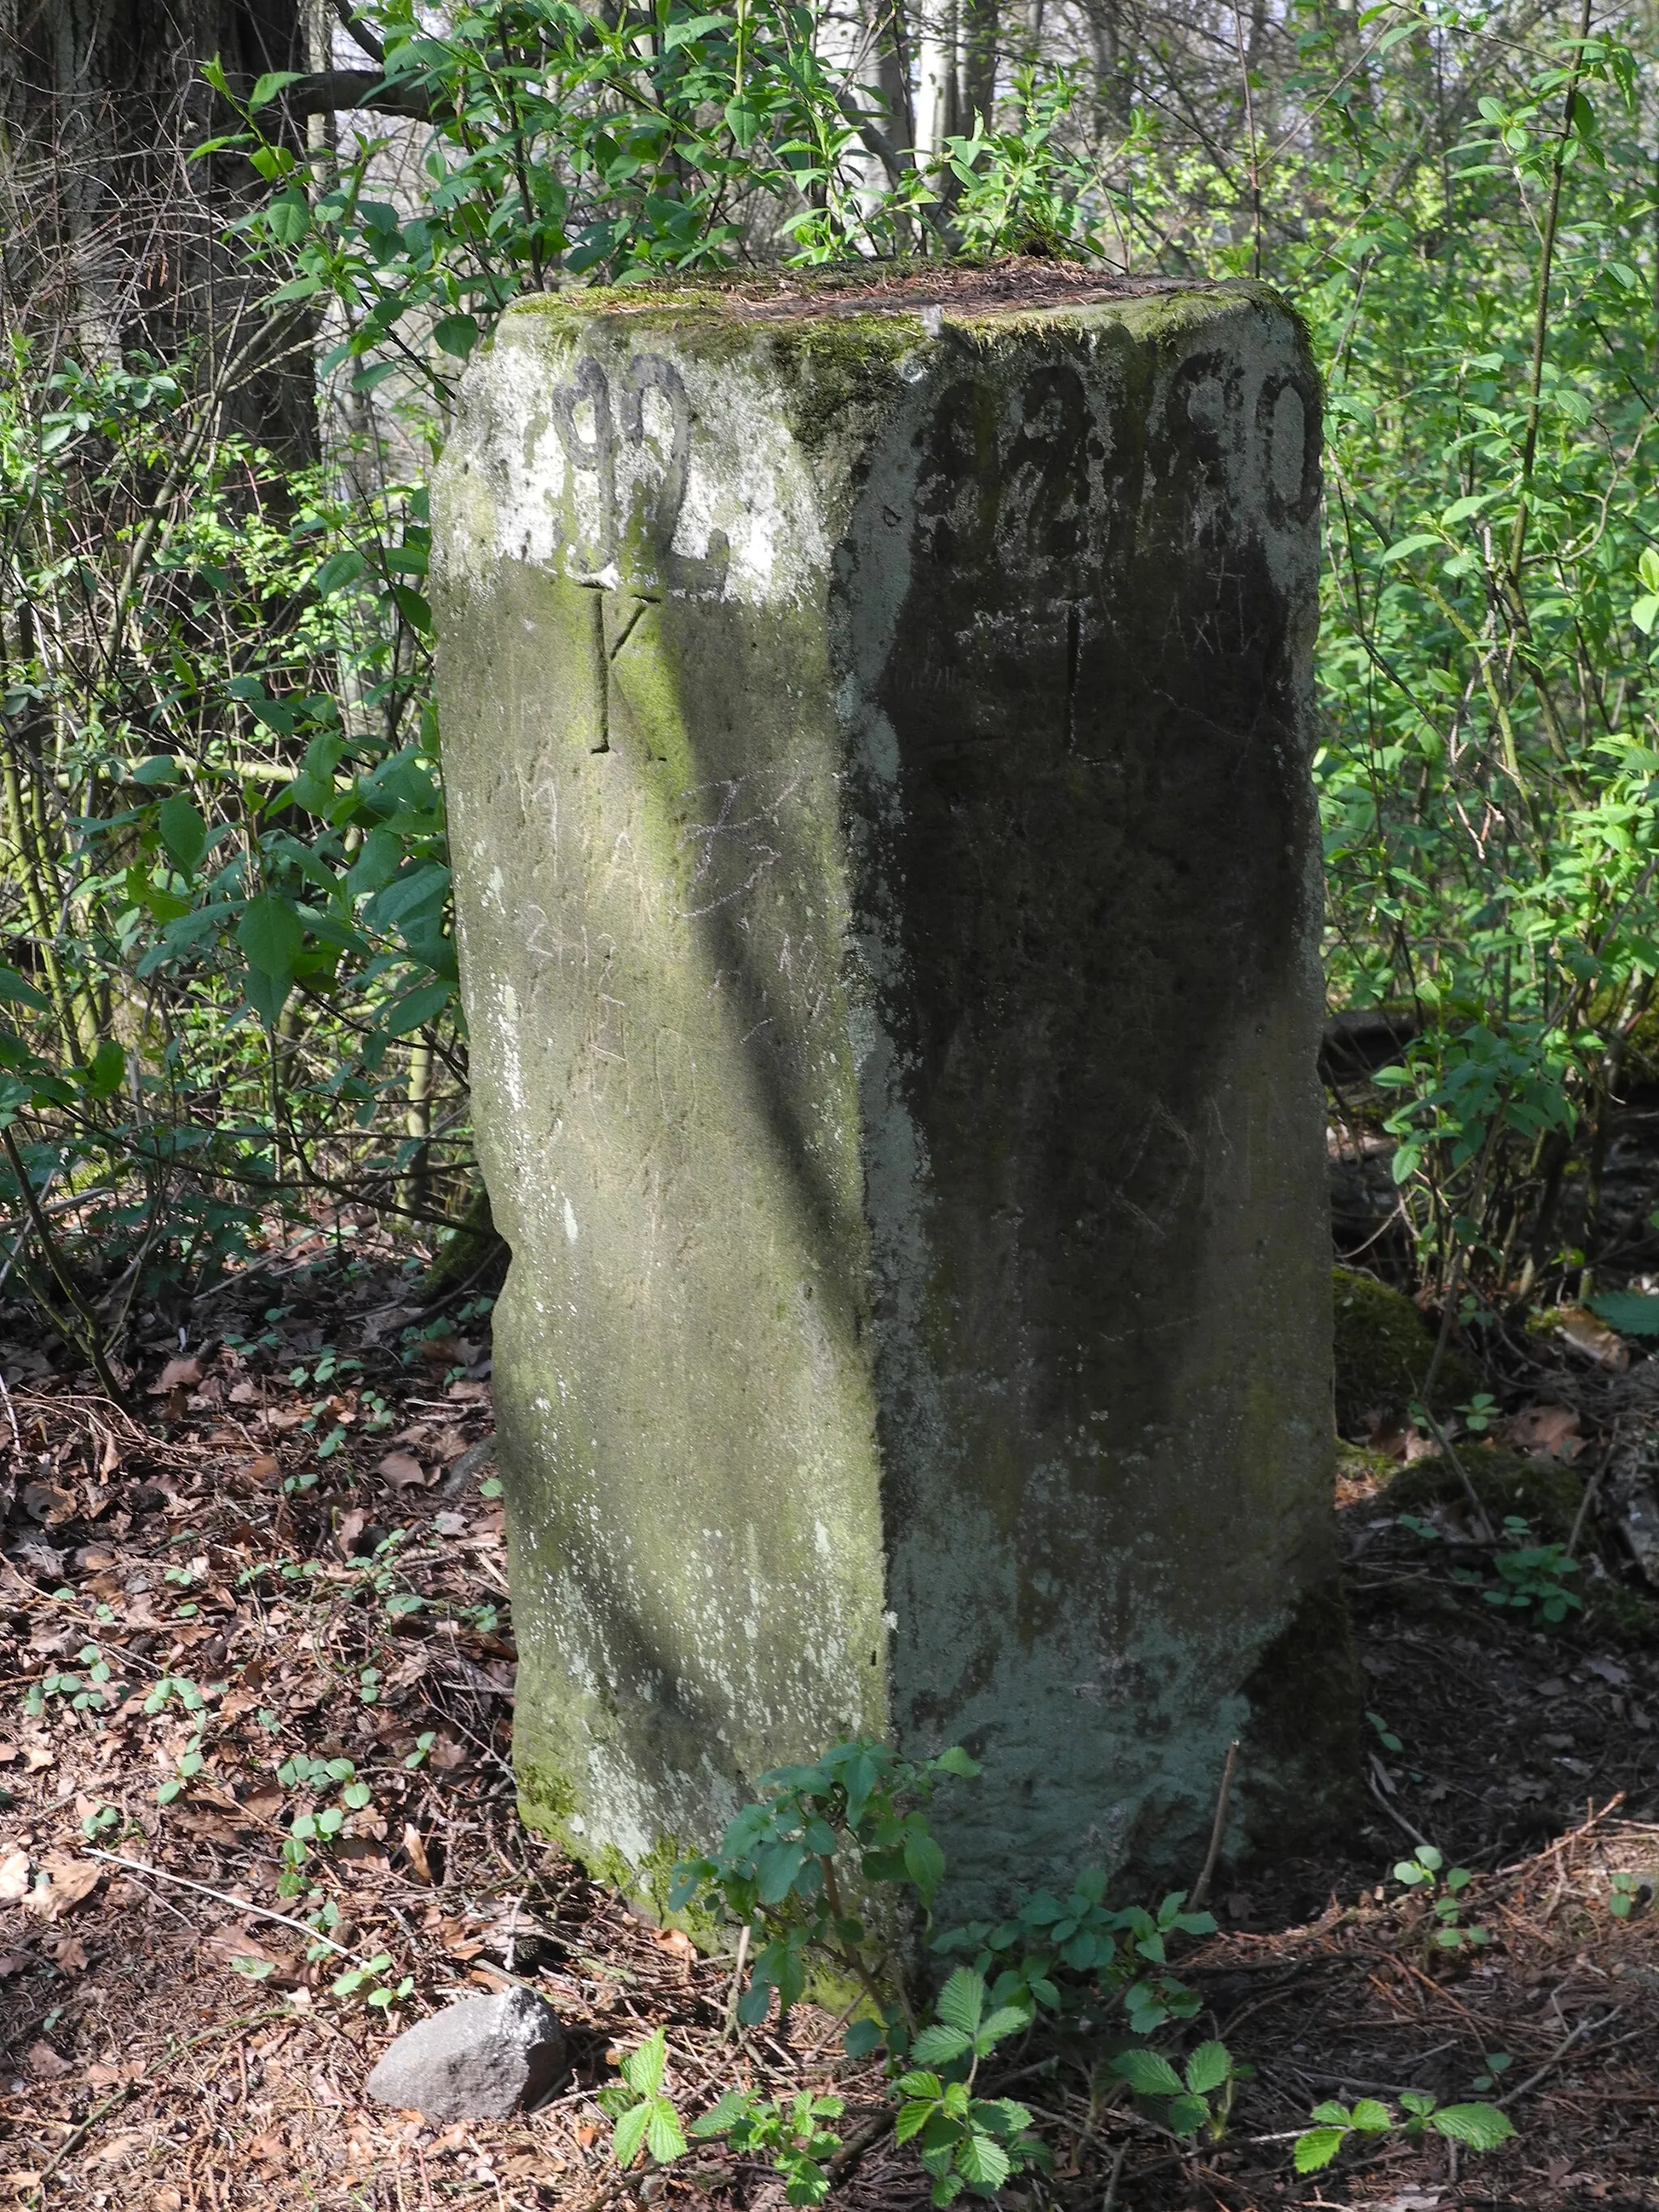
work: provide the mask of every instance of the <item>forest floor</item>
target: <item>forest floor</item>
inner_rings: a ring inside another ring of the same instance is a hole
[[[618,2173],[595,2100],[618,2051],[666,2023],[673,2091],[692,2112],[735,2081],[837,2088],[852,2142],[884,2110],[880,2070],[841,2061],[836,2023],[801,2007],[782,2033],[729,2031],[731,1967],[633,1916],[517,1825],[509,1765],[514,1659],[489,1442],[487,1320],[465,1302],[433,1317],[410,1270],[372,1252],[349,1265],[324,1240],[272,1255],[197,1308],[186,1343],[157,1328],[133,1392],[143,1421],[70,1386],[28,1345],[0,1345],[9,1504],[0,1598],[0,2204],[219,2212],[246,2207],[500,2208],[781,2207],[770,2173],[715,2148],[653,2173]],[[1453,1502],[1417,1506],[1422,1534],[1403,1527],[1378,1457],[1346,1460],[1338,1497],[1373,1733],[1369,1796],[1341,1850],[1221,1878],[1213,1901],[1222,1927],[1175,1962],[1205,2002],[1202,2026],[1252,2066],[1222,2142],[1179,2146],[1099,2070],[1099,2048],[1054,2045],[1010,2062],[1056,2162],[1002,2195],[1008,2206],[1277,2208],[1659,2207],[1659,1637],[1593,1556],[1589,1606],[1549,1628],[1457,1577],[1482,1559]],[[514,1976],[544,1991],[568,2026],[574,2069],[539,2111],[510,2123],[439,2127],[365,2102],[365,2075],[392,2034],[455,1996],[504,1987]],[[1323,2175],[1296,2177],[1288,2140],[1319,2100],[1407,2089],[1503,2100],[1518,2132],[1501,2150],[1458,2156],[1437,2136],[1346,2152]],[[1619,1423],[1659,1431],[1659,1359],[1613,1376],[1560,1352],[1510,1392],[1537,1437],[1588,1468]],[[914,2160],[880,2131],[840,2171],[832,2203],[850,2212],[927,2203]],[[1425,1837],[1471,1873],[1455,1924],[1486,1938],[1446,1948],[1429,1905],[1391,1871]],[[323,1909],[326,1947],[289,1923]]]

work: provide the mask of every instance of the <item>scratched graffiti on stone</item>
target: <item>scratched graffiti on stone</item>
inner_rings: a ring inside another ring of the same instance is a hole
[[[650,598],[666,593],[720,594],[729,567],[729,544],[724,532],[712,531],[704,557],[676,551],[674,539],[684,507],[691,456],[692,418],[690,398],[675,366],[657,356],[635,354],[613,384],[604,366],[591,356],[579,360],[571,384],[556,386],[550,397],[554,423],[568,468],[570,533],[563,550],[577,580]],[[659,405],[647,410],[652,394]]]
[[[744,794],[759,779],[752,775],[723,781],[688,793],[688,799],[695,801],[705,792],[714,796],[710,819],[688,823],[681,833],[681,845],[695,854],[687,902],[681,908],[682,919],[698,919],[748,894],[782,858],[781,847],[772,843],[790,803],[805,779],[799,773],[784,777],[775,796],[769,799]]]

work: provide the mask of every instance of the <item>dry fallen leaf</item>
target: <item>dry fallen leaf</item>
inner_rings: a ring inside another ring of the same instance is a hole
[[[39,1884],[23,1899],[24,1909],[31,1917],[46,1923],[54,1921],[90,1894],[101,1877],[103,1868],[95,1861],[55,1854],[44,1861],[44,1870],[49,1878],[47,1884]]]
[[[49,1526],[56,1525],[71,1518],[76,1514],[77,1503],[75,1491],[44,1482],[26,1485],[21,1493],[21,1502],[31,1517]]]
[[[1629,1365],[1629,1350],[1620,1337],[1584,1307],[1563,1307],[1547,1316],[1550,1325],[1576,1349],[1609,1370],[1622,1370]]]
[[[79,1937],[71,1936],[58,1939],[47,1947],[49,1954],[61,1972],[72,1974],[85,1971],[88,1964],[88,1955],[84,1944]]]
[[[433,1875],[421,1833],[412,1824],[405,1824],[403,1829],[401,1840],[404,1851],[417,1879],[427,1884],[432,1884]]]
[[[7,1856],[0,1864],[0,1903],[15,1903],[24,1897],[29,1887],[29,1859],[27,1851],[16,1850]]]
[[[1576,1408],[1553,1404],[1538,1404],[1525,1408],[1492,1426],[1493,1440],[1535,1457],[1571,1460],[1583,1449],[1583,1438],[1578,1435],[1580,1415]]]
[[[21,1951],[11,1950],[0,1954],[0,1980],[7,1979],[36,1962],[28,1954]]]
[[[158,1381],[149,1385],[149,1395],[160,1395],[195,1385],[202,1380],[204,1370],[200,1358],[192,1356],[171,1359],[166,1364]]]
[[[394,1452],[384,1456],[379,1463],[379,1471],[393,1489],[400,1492],[427,1484],[427,1475],[420,1462],[408,1453]]]
[[[72,2062],[64,2058],[44,2040],[37,2040],[27,2048],[24,2062],[26,2072],[36,2080],[59,2079],[75,2070]]]

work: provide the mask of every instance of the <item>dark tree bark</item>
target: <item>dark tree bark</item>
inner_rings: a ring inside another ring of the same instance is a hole
[[[233,76],[249,80],[269,70],[305,69],[309,55],[298,0],[0,0],[0,313],[48,357],[112,362],[137,349],[174,361],[191,355],[198,374],[227,380],[227,422],[294,460],[312,457],[316,436],[312,366],[304,324],[262,319],[255,305],[257,280],[239,270],[223,235],[256,184],[249,167],[232,153],[192,161],[191,151],[228,123],[201,71],[216,56]]]

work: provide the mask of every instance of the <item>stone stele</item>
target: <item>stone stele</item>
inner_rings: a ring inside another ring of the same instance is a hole
[[[1308,1834],[1346,1785],[1354,1678],[1334,1571],[1329,1266],[1317,1084],[1319,841],[1310,774],[1321,392],[1299,323],[1264,287],[1126,283],[1037,265],[978,271],[916,270],[523,301],[469,373],[438,484],[436,581],[444,748],[477,1126],[489,1191],[514,1261],[496,1318],[495,1381],[520,1652],[516,1765],[526,1817],[653,1903],[677,1852],[710,1846],[763,1771],[864,1731],[919,1756],[961,1741],[987,1770],[934,1803],[958,1908],[1092,1863],[1137,1879],[1196,1870],[1231,1739],[1243,1738],[1229,1847]]]

